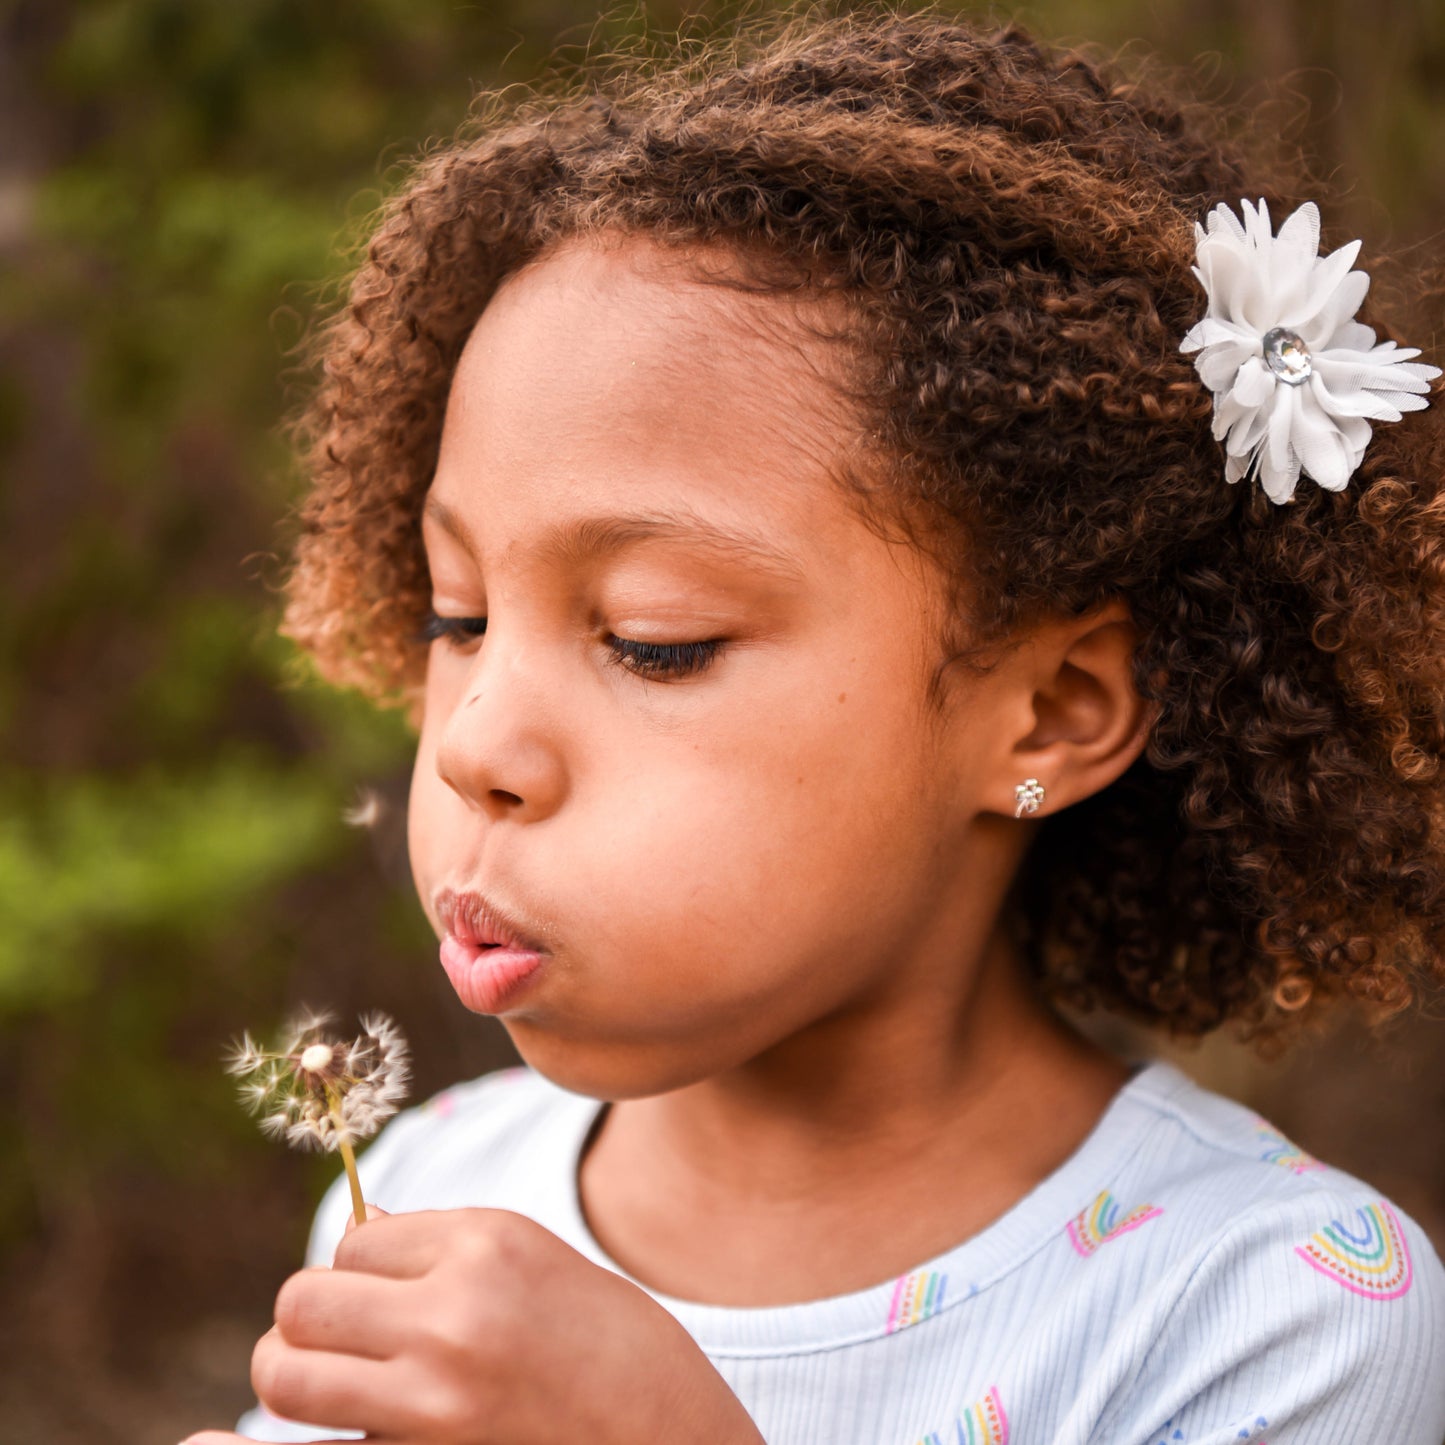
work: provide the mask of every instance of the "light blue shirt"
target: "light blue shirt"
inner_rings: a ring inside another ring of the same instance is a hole
[[[731,1309],[652,1295],[687,1328],[749,1410],[769,1445],[1337,1445],[1441,1445],[1445,1440],[1445,1270],[1421,1228],[1365,1183],[1306,1156],[1250,1110],[1198,1086],[1169,1063],[1140,1065],[1075,1153],[988,1228],[903,1276],[851,1294],[780,1307]],[[519,1068],[463,1084],[396,1118],[360,1162],[366,1197],[391,1212],[482,1205],[529,1215],[598,1264],[622,1274],[588,1232],[575,1186],[581,1146],[601,1106]],[[317,1211],[307,1262],[329,1264],[350,1207],[342,1178]],[[259,1440],[309,1440],[330,1432],[289,1425],[258,1409],[244,1417],[239,1430]],[[967,1173],[938,1179],[939,1190],[967,1191]]]

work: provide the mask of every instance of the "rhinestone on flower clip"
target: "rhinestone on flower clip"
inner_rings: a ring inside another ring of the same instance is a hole
[[[1372,328],[1354,320],[1370,285],[1367,273],[1350,269],[1362,244],[1358,240],[1319,256],[1319,213],[1313,201],[1298,207],[1274,234],[1264,199],[1255,204],[1242,200],[1242,223],[1226,203],[1217,205],[1195,229],[1197,264],[1191,268],[1207,294],[1206,315],[1185,334],[1179,350],[1198,353],[1194,366],[1214,400],[1213,436],[1224,443],[1226,481],[1257,478],[1267,496],[1278,505],[1291,501],[1302,471],[1327,490],[1342,490],[1359,465],[1376,421],[1400,421],[1404,412],[1426,408],[1431,379],[1441,375],[1440,367],[1411,361],[1421,350],[1378,341]]]
[[[1303,384],[1312,373],[1312,363],[1309,351],[1304,342],[1297,334],[1283,327],[1276,326],[1266,333],[1263,339],[1263,354],[1270,369],[1288,384],[1297,386]]]

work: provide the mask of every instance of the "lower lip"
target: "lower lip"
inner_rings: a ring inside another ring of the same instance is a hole
[[[487,947],[464,942],[448,934],[440,944],[440,962],[465,1007],[480,1014],[499,1014],[515,1001],[527,982],[538,972],[544,960],[544,955],[529,950],[501,945]]]

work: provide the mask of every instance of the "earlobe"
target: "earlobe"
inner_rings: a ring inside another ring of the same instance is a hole
[[[1058,810],[1102,790],[1120,776],[1142,752],[1148,738],[1150,714],[1133,681],[1133,659],[1139,635],[1123,602],[1115,601],[1083,617],[1043,623],[1018,655],[1017,681],[1026,729],[1009,749],[1009,775],[1005,781],[1016,817]]]

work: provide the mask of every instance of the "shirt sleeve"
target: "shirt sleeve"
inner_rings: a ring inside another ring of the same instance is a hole
[[[1375,1440],[1393,1445],[1441,1445],[1445,1438],[1445,1270],[1423,1230],[1388,1201],[1330,1187],[1247,1214],[1210,1246],[1182,1288],[1135,1371],[1090,1437],[1090,1445],[1342,1445]]]

